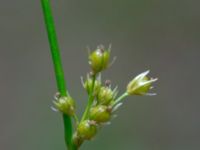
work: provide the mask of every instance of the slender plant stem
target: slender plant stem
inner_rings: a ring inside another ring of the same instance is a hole
[[[73,136],[73,131],[72,122],[70,117],[64,114],[63,115],[64,129],[65,141],[66,145],[68,148],[68,150],[76,150],[72,140]]]
[[[96,75],[93,75],[92,80],[92,86],[91,90],[89,94],[87,107],[86,108],[81,120],[81,122],[85,120],[86,119],[87,119],[89,112],[90,109],[93,103],[94,97],[93,93],[94,95],[94,89],[96,77]]]
[[[126,97],[128,96],[128,93],[126,92],[124,93],[120,96],[117,98],[113,104],[113,106],[120,102],[121,101]]]
[[[68,94],[65,82],[64,73],[62,65],[60,53],[58,43],[55,27],[52,13],[51,9],[50,0],[41,0],[42,7],[45,21],[47,31],[49,40],[52,57],[57,84],[57,87],[59,92],[61,96],[67,96]],[[70,117],[64,114],[63,115],[65,138],[65,142],[68,148],[68,150],[75,150],[75,148],[72,141],[73,131],[72,122]]]
[[[57,37],[55,27],[53,18],[51,9],[50,2],[49,0],[41,0],[42,4],[43,11],[46,25],[46,28],[48,33],[48,37],[50,45],[52,57],[54,66],[55,74],[57,82],[57,86],[59,91],[62,96],[66,96],[67,95],[66,91],[66,87],[65,83],[64,74],[62,67],[61,59],[59,49]]]

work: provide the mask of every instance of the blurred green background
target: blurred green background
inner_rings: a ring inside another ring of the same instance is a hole
[[[86,94],[80,83],[80,76],[85,76],[88,70],[86,45],[93,49],[100,44],[107,46],[112,43],[112,55],[118,57],[116,63],[107,71],[103,74],[103,78],[112,80],[113,86],[118,85],[121,92],[125,89],[127,83],[136,75],[150,68],[152,77],[159,77],[155,91],[159,94],[155,97],[129,97],[118,112],[118,118],[114,119],[111,125],[103,128],[92,142],[87,142],[83,145],[82,150],[158,150],[200,150],[200,122],[199,80],[200,72],[199,68],[200,62],[200,1],[196,0],[105,0],[98,1],[90,0],[52,0],[53,7],[62,55],[69,91],[77,101],[79,115],[83,112],[86,102]],[[50,108],[56,88],[48,42],[39,0],[33,1],[22,0],[14,1],[0,1],[0,84],[0,94],[1,98],[0,111],[0,150],[65,150],[62,119],[61,114],[52,112]]]

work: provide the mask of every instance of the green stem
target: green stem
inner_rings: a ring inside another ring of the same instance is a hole
[[[94,89],[96,77],[96,75],[93,75],[92,80],[92,88],[89,94],[88,103],[84,113],[82,117],[81,122],[85,120],[86,119],[87,119],[89,112],[90,109],[93,103],[94,97],[93,92],[94,94]]]
[[[118,97],[112,105],[114,106],[115,105],[121,101],[126,97],[128,96],[128,93],[127,92],[123,93],[120,97]]]
[[[73,135],[73,131],[71,118],[68,116],[64,114],[63,115],[64,129],[65,141],[66,145],[68,148],[68,150],[76,150],[74,147],[74,145],[72,141]]]
[[[61,96],[67,96],[68,94],[65,82],[64,73],[62,65],[60,53],[58,43],[55,27],[51,9],[50,0],[41,0],[42,7],[45,21],[50,46],[54,68],[57,83],[57,87],[59,92]],[[63,115],[65,138],[65,142],[69,150],[76,150],[76,148],[74,148],[72,140],[73,132],[72,122],[70,117],[64,114]]]
[[[51,9],[50,2],[49,0],[41,0],[42,4],[43,11],[46,25],[46,28],[48,33],[48,37],[50,45],[51,51],[54,67],[57,82],[57,86],[59,91],[62,96],[66,96],[67,95],[66,91],[66,87],[65,83],[64,74],[62,67],[61,59],[59,49],[57,37],[55,27],[53,18]]]

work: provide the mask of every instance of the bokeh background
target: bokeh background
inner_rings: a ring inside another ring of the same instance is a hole
[[[125,90],[127,82],[141,72],[150,69],[152,77],[159,77],[155,90],[159,94],[155,97],[129,97],[118,112],[118,118],[114,119],[111,125],[102,129],[94,140],[83,145],[82,150],[158,150],[200,150],[200,121],[199,80],[200,72],[199,68],[200,62],[199,58],[200,54],[200,0],[103,0],[99,1],[89,0],[52,0],[53,8],[64,66],[70,92],[77,101],[79,117],[86,104],[86,94],[80,83],[80,76],[85,76],[89,69],[87,62],[87,46],[93,49],[100,44],[107,46],[112,42],[112,55],[118,57],[117,61],[109,70],[104,72],[103,78],[112,80],[113,86],[118,85],[121,93]],[[0,104],[0,150],[64,150],[63,129],[62,118],[60,114],[51,112],[52,98],[56,90],[54,75],[41,8],[39,0],[33,1],[22,0],[14,1],[0,0]]]

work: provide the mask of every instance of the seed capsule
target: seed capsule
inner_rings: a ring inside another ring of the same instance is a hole
[[[94,121],[86,120],[82,122],[81,122],[78,127],[77,130],[77,132],[78,136],[79,136],[83,139],[88,140],[92,139],[96,134],[97,130],[97,127]]]
[[[115,91],[111,91],[113,90],[109,87],[101,87],[101,88],[97,96],[97,98],[98,104],[107,105],[109,105],[112,101],[112,99],[113,101],[116,94],[116,92]]]
[[[107,68],[109,64],[110,55],[110,51],[109,50],[105,50],[102,46],[99,46],[98,48],[89,55],[89,63],[94,73],[97,73]]]
[[[73,99],[69,96],[67,97],[59,97],[58,100],[54,101],[54,103],[57,109],[61,112],[70,116],[74,115],[75,111],[75,103]]]
[[[111,109],[109,109],[109,107],[102,105],[98,105],[98,106],[91,108],[90,113],[90,117],[88,117],[92,120],[96,121],[98,123],[103,123],[109,121],[111,117]]]

